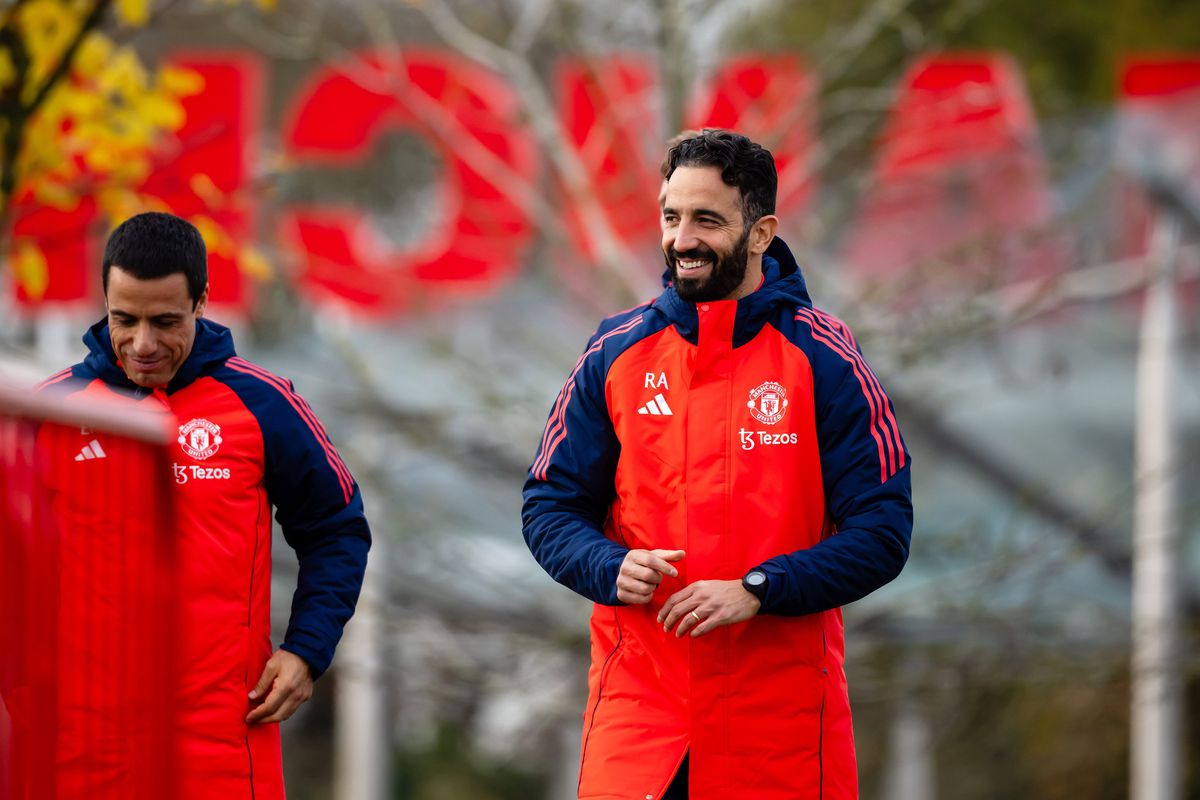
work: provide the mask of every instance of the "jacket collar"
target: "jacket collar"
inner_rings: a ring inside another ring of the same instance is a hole
[[[756,291],[738,300],[732,346],[737,347],[753,339],[773,312],[780,306],[792,307],[812,304],[806,285],[795,258],[784,241],[776,235],[763,256],[763,283]],[[683,338],[696,344],[699,326],[696,304],[683,300],[670,283],[669,269],[663,276],[665,290],[651,305],[669,319]]]
[[[198,378],[213,371],[227,359],[236,355],[230,330],[226,327],[202,318],[196,322],[196,334],[191,352],[166,388],[168,395],[189,385]],[[140,395],[150,392],[146,388],[138,386],[128,379],[112,348],[106,317],[91,326],[83,336],[83,340],[89,351],[84,363],[102,380],[113,387]]]

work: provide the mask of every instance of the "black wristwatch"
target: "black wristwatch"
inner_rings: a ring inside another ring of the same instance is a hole
[[[762,569],[754,568],[747,572],[742,579],[742,584],[745,589],[759,599],[760,603],[764,602],[767,589],[767,574]]]

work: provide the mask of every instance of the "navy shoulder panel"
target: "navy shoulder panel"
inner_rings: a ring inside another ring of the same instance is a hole
[[[324,427],[306,401],[295,391],[293,383],[260,366],[239,357],[232,357],[211,375],[235,392],[255,417],[262,431],[267,474],[279,469],[315,468],[337,486],[344,503],[349,503],[355,491],[354,481],[333,445]],[[282,498],[271,498],[277,506]]]
[[[790,322],[781,319],[781,330],[788,339],[805,351],[812,368],[818,429],[828,440],[836,440],[840,443],[855,439],[858,447],[874,452],[871,458],[879,467],[876,479],[880,484],[907,465],[909,456],[900,432],[892,402],[865,358],[851,330],[842,320],[816,307],[803,305],[795,307]],[[851,420],[862,424],[856,435],[843,438],[851,429]],[[832,441],[822,441],[823,459]]]
[[[589,429],[596,440],[615,439],[607,412],[604,387],[608,372],[617,358],[634,344],[668,326],[670,322],[663,315],[654,313],[649,302],[606,318],[596,329],[556,397],[531,470],[531,476],[538,480],[545,480],[556,450],[571,430],[577,437],[581,428]]]
[[[282,647],[304,658],[317,676],[328,668],[344,625],[353,612],[365,570],[370,533],[358,487],[314,412],[288,381],[242,358],[231,357],[211,375],[237,394],[257,420],[263,437],[265,486],[286,541],[298,553],[299,573],[292,605],[292,614]]]
[[[646,303],[605,319],[591,338],[580,361],[580,367],[587,361],[587,371],[594,377],[599,378],[600,387],[617,358],[638,342],[670,326],[672,322],[665,315],[655,310],[652,303]]]
[[[83,390],[89,383],[100,378],[85,362],[81,362],[64,369],[47,378],[33,388],[36,395],[45,392],[53,393],[58,396],[67,396]]]

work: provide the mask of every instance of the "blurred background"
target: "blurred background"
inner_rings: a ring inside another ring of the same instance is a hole
[[[1162,0],[448,0],[14,0],[0,5],[0,380],[25,387],[82,357],[81,332],[104,313],[98,272],[104,237],[116,222],[147,207],[173,210],[198,224],[211,247],[212,318],[234,327],[241,354],[291,378],[321,416],[363,488],[376,539],[360,609],[315,697],[283,729],[289,796],[298,800],[573,798],[585,684],[587,603],[542,574],[520,539],[520,488],[554,396],[599,319],[657,294],[662,268],[656,200],[665,140],[683,128],[736,128],[771,148],[779,162],[781,234],[799,257],[816,303],[848,321],[888,391],[912,453],[917,520],[911,559],[900,579],[846,610],[848,662],[863,798],[930,800],[934,798],[1200,798],[1200,236],[1200,4]],[[275,547],[275,619],[282,633],[295,576],[294,557],[280,538]]]

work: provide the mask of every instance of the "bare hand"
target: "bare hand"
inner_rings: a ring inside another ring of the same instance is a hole
[[[621,602],[632,605],[649,603],[655,590],[661,583],[664,575],[676,577],[679,571],[670,564],[682,559],[685,554],[682,550],[635,550],[630,551],[622,562],[616,582],[617,598]]]
[[[698,637],[716,628],[745,621],[756,615],[761,605],[759,599],[745,589],[740,580],[702,580],[691,584],[672,595],[659,612],[658,620],[664,624],[664,631],[669,632],[674,627],[676,636],[681,637],[690,631],[693,637]]]
[[[299,706],[311,697],[313,689],[313,678],[308,664],[300,657],[286,650],[277,650],[266,663],[261,678],[248,696],[253,703],[266,693],[259,706],[250,712],[246,718],[247,724],[281,722],[289,718]]]

